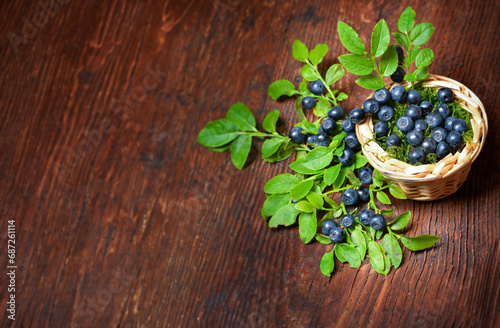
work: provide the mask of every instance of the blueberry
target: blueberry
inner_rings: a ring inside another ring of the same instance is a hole
[[[393,100],[399,102],[404,102],[406,101],[407,93],[406,89],[402,86],[400,85],[396,85],[391,91],[391,95]]]
[[[453,125],[456,119],[455,117],[451,116],[452,117],[448,117],[445,119],[444,126],[449,132],[453,131]]]
[[[394,73],[391,76],[392,81],[399,83],[403,82],[404,78],[404,77],[406,74],[406,73],[403,68],[399,67],[398,67]]]
[[[422,163],[423,163],[425,156],[424,151],[420,148],[415,147],[409,150],[408,157],[411,164]]]
[[[410,117],[414,121],[418,119],[422,116],[422,114],[420,106],[416,105],[409,105],[406,109],[405,111],[405,115]]]
[[[396,45],[396,51],[398,56],[398,60],[400,63],[404,62],[404,53],[402,48],[400,47],[402,46]]]
[[[318,139],[317,144],[318,146],[327,147],[330,145],[330,141],[329,140],[325,140],[319,141]]]
[[[451,151],[451,149],[449,145],[446,142],[442,141],[443,142],[439,142],[436,149],[436,153],[439,158],[443,158],[447,156]]]
[[[449,103],[453,101],[453,93],[451,89],[444,87],[445,88],[440,88],[437,92],[437,96],[438,100],[445,103]]]
[[[363,184],[367,185],[372,184],[373,180],[372,179],[373,171],[369,168],[361,168],[358,173],[358,177],[362,184]]]
[[[420,131],[416,130],[412,130],[407,134],[406,139],[408,143],[409,144],[413,146],[418,146],[423,140],[423,135]]]
[[[374,125],[373,127],[373,131],[375,132],[377,137],[384,136],[386,136],[388,132],[388,124],[385,122],[381,121],[377,121]]]
[[[396,125],[397,127],[400,131],[405,133],[411,131],[414,127],[414,123],[412,119],[410,117],[406,116],[402,116],[397,120]]]
[[[419,131],[424,132],[426,131],[428,127],[428,123],[424,120],[423,119],[419,119],[415,121],[414,125],[414,129]]]
[[[352,149],[356,149],[361,146],[358,140],[355,132],[350,132],[349,134],[348,132],[344,138],[344,139],[346,146]]]
[[[310,92],[316,95],[320,95],[324,94],[325,88],[324,84],[319,79],[310,83],[309,88]]]
[[[394,116],[394,109],[388,106],[384,106],[379,110],[378,114],[378,118],[382,121],[387,122],[391,120]]]
[[[384,105],[388,103],[391,99],[391,94],[389,90],[385,88],[383,88],[374,92],[373,98],[381,105]]]
[[[439,103],[436,107],[436,108],[435,112],[439,114],[443,119],[444,121],[450,114],[450,109],[448,105],[444,103]]]
[[[422,116],[426,116],[433,110],[433,106],[431,102],[426,100],[420,102],[419,107],[420,105]]]
[[[453,123],[452,127],[453,131],[456,131],[460,133],[465,132],[468,128],[467,123],[462,119],[456,119]]]
[[[426,117],[426,121],[431,129],[438,127],[438,126],[442,125],[443,121],[443,119],[440,114],[435,113],[431,113]]]
[[[369,209],[365,209],[360,211],[358,216],[359,220],[362,224],[366,226],[369,225],[373,216],[373,212]]]
[[[318,133],[316,137],[316,143],[324,143],[326,141],[328,146],[330,140],[329,139],[328,135],[325,133]]]
[[[353,163],[355,158],[355,153],[352,149],[348,148],[345,148],[342,155],[338,157],[339,162],[343,165],[349,165]]]
[[[378,112],[380,108],[380,104],[374,99],[370,98],[366,100],[365,100],[363,104],[363,109],[365,113],[375,114],[378,113]]]
[[[316,144],[317,142],[317,135],[309,134],[307,134],[306,139],[306,144]]]
[[[337,105],[338,106],[335,106],[331,109],[330,109],[328,113],[328,117],[335,121],[337,121],[343,118],[344,116],[344,112],[342,107]]]
[[[291,140],[293,143],[302,144],[306,140],[306,136],[303,134],[302,129],[301,127],[295,127],[291,129],[288,135]]]
[[[460,133],[456,131],[453,131],[449,133],[446,139],[446,141],[451,148],[458,146],[461,142],[461,135]]]
[[[356,124],[360,123],[364,120],[365,116],[365,112],[360,108],[353,108],[349,114],[349,117],[352,123]]]
[[[358,196],[358,201],[364,202],[368,202],[370,199],[370,193],[368,188],[363,186],[357,190]]]
[[[332,229],[329,235],[331,241],[335,243],[340,243],[344,241],[345,241],[345,234],[344,230],[340,227],[336,227]]]
[[[353,205],[357,203],[358,199],[358,194],[353,188],[349,188],[345,190],[344,190],[341,195],[341,201],[346,205]]]
[[[353,122],[348,118],[343,120],[342,119],[341,126],[342,130],[347,133],[356,131],[355,130],[355,126]]]
[[[430,138],[426,137],[428,138],[424,138],[420,146],[424,152],[424,154],[435,153],[437,144],[434,139]]]
[[[442,127],[437,127],[431,131],[431,136],[433,140],[437,143],[439,143],[446,140],[448,133],[448,131]]]
[[[412,104],[419,104],[421,101],[421,95],[417,90],[413,89],[408,91],[408,96],[407,94],[406,102],[411,105]]]
[[[401,141],[399,137],[397,135],[393,134],[388,137],[387,136],[386,143],[387,147],[399,147],[401,143]]]
[[[353,216],[351,214],[347,214],[342,217],[340,223],[341,221],[342,226],[345,226],[343,227],[348,228],[354,225],[355,221]]]
[[[311,97],[307,96],[309,97],[304,97],[301,102],[304,109],[310,109],[314,107],[316,103],[316,100],[312,97]]]
[[[324,119],[321,125],[321,129],[328,135],[330,135],[336,130],[337,126],[335,121],[328,117]]]
[[[332,229],[338,226],[336,222],[330,219],[328,219],[324,221],[322,227],[322,233],[325,234],[329,235]]]
[[[386,224],[385,218],[380,214],[374,214],[370,222],[370,227],[376,230],[380,230],[384,228]]]

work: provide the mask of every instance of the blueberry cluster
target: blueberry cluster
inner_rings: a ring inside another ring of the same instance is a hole
[[[365,112],[360,108],[355,108],[349,113],[349,117],[345,118],[344,109],[340,106],[333,106],[329,111],[318,130],[318,134],[305,134],[300,126],[292,128],[288,135],[292,142],[299,144],[309,144],[328,147],[330,143],[330,138],[337,130],[337,122],[341,121],[340,127],[346,134],[344,138],[345,144],[345,148],[342,155],[338,157],[339,162],[344,165],[349,165],[353,163],[355,158],[355,153],[361,146],[357,138],[355,131],[355,125],[361,123],[365,117]],[[312,94],[320,95],[324,93],[325,89],[324,85],[319,79],[310,83],[309,88]],[[302,107],[306,109],[314,108],[316,101],[313,97],[304,97],[302,100]]]
[[[449,106],[453,101],[453,91],[448,88],[440,88],[437,92],[437,101],[434,105],[430,100],[423,100],[420,91],[413,89],[408,91],[401,85],[397,85],[390,91],[384,88],[374,92],[373,98],[367,99],[363,105],[364,112],[369,113],[378,119],[373,126],[377,141],[384,141],[388,149],[392,147],[400,147],[403,143],[402,138],[406,139],[404,143],[410,145],[407,152],[406,157],[410,164],[424,163],[428,154],[436,154],[438,158],[443,158],[462,144],[462,133],[468,130],[468,126],[465,120],[450,116],[451,110]],[[391,105],[396,106],[404,105],[404,114],[396,118],[394,109]],[[392,120],[396,120],[397,133],[389,133],[390,129],[389,125]]]

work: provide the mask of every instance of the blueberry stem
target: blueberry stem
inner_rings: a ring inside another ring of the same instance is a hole
[[[332,99],[335,106],[338,105],[337,101],[332,91],[323,78],[319,72],[316,66],[314,65],[307,59],[307,63],[311,66],[321,81],[323,83],[330,94]]]
[[[370,58],[373,63],[374,67],[378,77],[382,83],[382,84],[385,88],[385,83],[383,79],[382,75],[374,58],[373,55],[370,54]]]
[[[330,191],[323,193],[323,195],[327,195],[333,193],[345,190],[353,187],[352,185],[348,185],[348,186],[342,188],[336,189],[334,189]]]
[[[378,208],[375,203],[374,199],[373,190],[370,185],[369,191],[370,193],[370,197],[369,206],[371,206],[373,210],[375,210],[376,213],[379,213],[380,210]]]
[[[341,204],[341,205],[343,212],[344,215],[347,214],[347,209],[346,211],[345,205],[342,201]]]

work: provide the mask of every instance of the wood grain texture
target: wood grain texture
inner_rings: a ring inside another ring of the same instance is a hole
[[[0,220],[5,231],[8,218],[17,220],[17,319],[14,323],[2,314],[2,326],[10,327],[495,327],[500,320],[499,175],[499,95],[500,6],[497,0],[411,2],[419,21],[432,22],[437,30],[428,45],[437,57],[430,71],[462,82],[481,98],[487,110],[491,133],[467,180],[455,195],[433,202],[399,201],[397,212],[411,210],[415,216],[407,234],[437,233],[443,240],[431,250],[415,253],[405,250],[402,267],[385,277],[375,273],[366,262],[359,270],[337,263],[331,280],[321,275],[318,264],[327,247],[321,244],[303,245],[296,227],[270,230],[260,216],[266,180],[288,170],[287,162],[270,165],[259,160],[259,141],[251,152],[255,160],[240,172],[233,167],[229,155],[213,153],[196,143],[196,135],[208,121],[223,117],[230,104],[241,100],[253,110],[259,123],[274,107],[282,110],[284,129],[296,122],[291,102],[274,103],[267,95],[267,85],[279,78],[300,82],[300,65],[290,56],[291,43],[297,38],[312,46],[320,42],[329,44],[328,65],[344,51],[336,35],[336,23],[339,19],[357,27],[363,40],[368,40],[376,20],[384,18],[394,30],[400,13],[411,3],[346,1],[244,1],[240,0],[186,1],[123,1],[63,0],[45,20],[37,1],[1,1],[0,50]],[[356,86],[351,74],[336,86],[352,96],[343,104],[347,109],[359,105],[368,92]],[[26,43],[12,43],[8,34],[24,35]],[[23,26],[38,19],[36,31]],[[2,312],[8,298],[2,286]],[[6,245],[6,235],[2,232],[0,242]]]

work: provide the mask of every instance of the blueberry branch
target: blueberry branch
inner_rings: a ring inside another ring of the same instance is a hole
[[[334,105],[338,105],[337,99],[335,97],[330,87],[323,78],[319,72],[316,66],[311,63],[309,59],[307,59],[307,63],[312,67],[314,71],[317,75],[322,83],[324,84],[330,95]],[[330,102],[330,101],[328,98],[324,97],[322,98],[324,98]]]

